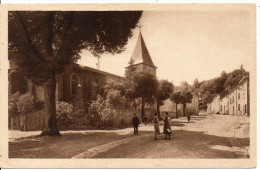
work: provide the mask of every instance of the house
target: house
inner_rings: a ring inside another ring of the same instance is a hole
[[[238,85],[231,89],[229,96],[229,111],[231,115],[250,115],[249,106],[249,85],[249,78],[250,77],[246,76],[242,78],[238,84]]]
[[[249,97],[250,99],[249,86],[249,76],[244,76],[233,88],[226,90],[219,94],[214,97],[212,101],[207,104],[207,113],[218,113],[216,112],[217,110],[220,114],[239,115],[250,115],[250,104]]]
[[[228,109],[229,105],[229,99],[228,90],[224,90],[221,94],[220,92],[220,114],[227,115],[225,114],[229,114],[229,107]]]
[[[207,113],[219,113],[220,111],[220,95],[218,94],[216,94],[212,100],[212,101],[207,104]]]
[[[169,116],[175,117],[176,113],[176,103],[170,100],[171,99],[167,99],[162,103],[165,103],[161,106],[160,107],[160,111],[163,112],[167,112],[171,115]],[[198,114],[199,108],[199,99],[198,95],[193,94],[192,102],[190,103],[186,103],[186,113],[194,114]],[[178,115],[183,115],[183,106],[180,102],[177,106],[177,109]]]

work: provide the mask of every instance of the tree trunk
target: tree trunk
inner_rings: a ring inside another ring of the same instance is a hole
[[[178,107],[177,109],[178,104],[176,102],[176,118],[178,118]]]
[[[183,116],[184,118],[186,114],[185,113],[186,104],[183,104]]]
[[[145,102],[144,101],[144,97],[142,97],[141,111],[142,122],[144,123],[144,106]]]
[[[159,120],[161,116],[160,113],[160,105],[158,99],[157,101],[157,113]]]
[[[45,101],[45,118],[43,127],[41,135],[57,136],[61,134],[60,133],[57,126],[56,115],[56,102],[55,98],[56,84],[55,73],[52,73],[51,79],[44,85]]]
[[[133,100],[134,102],[134,108],[136,109],[137,108],[135,99]]]

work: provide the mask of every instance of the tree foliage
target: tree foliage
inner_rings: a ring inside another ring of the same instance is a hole
[[[163,103],[163,101],[169,98],[170,98],[174,88],[173,83],[172,83],[167,80],[160,80],[158,84],[158,88],[155,97],[156,95],[157,103],[157,113],[160,113],[159,106],[161,106]]]
[[[226,71],[221,72],[220,76],[209,80],[207,80],[200,82],[194,81],[193,90],[194,93],[199,95],[202,100],[202,101],[200,104],[200,108],[202,108],[206,107],[206,103],[210,102],[216,94],[222,93],[224,91],[237,85],[242,78],[249,75],[248,71],[247,73],[242,67],[241,69],[237,69],[229,73],[224,72]]]
[[[9,13],[9,22],[8,26],[9,32],[8,36],[9,54],[9,60],[13,60],[20,70],[23,72],[37,84],[41,84],[49,80],[53,71],[60,74],[65,66],[74,62],[80,58],[79,53],[84,48],[89,50],[96,56],[106,52],[114,54],[122,52],[128,40],[132,35],[132,29],[135,28],[138,21],[141,16],[142,12],[119,12],[89,11],[81,12],[59,11],[32,11],[13,11]]]
[[[65,66],[72,64],[80,58],[79,52],[83,49],[87,49],[93,54],[98,57],[105,52],[114,54],[122,52],[128,40],[132,35],[132,31],[136,26],[142,14],[142,11],[82,11],[78,12],[68,11],[10,11],[8,17],[8,59],[18,66],[20,72],[21,72],[30,79],[37,85],[44,85],[45,97],[45,118],[42,135],[59,135],[56,119],[56,103],[55,99],[56,81],[56,75],[63,72]]]

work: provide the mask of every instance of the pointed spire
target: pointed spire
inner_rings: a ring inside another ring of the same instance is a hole
[[[141,33],[141,29],[138,37],[136,45],[133,52],[130,60],[128,64],[130,65],[128,66],[139,64],[145,64],[152,67],[156,68],[156,66],[154,65],[147,48],[144,41],[143,37]]]

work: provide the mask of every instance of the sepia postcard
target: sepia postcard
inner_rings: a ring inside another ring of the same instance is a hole
[[[182,4],[172,3],[167,4],[53,4],[1,5],[0,26],[1,48],[0,73],[1,78],[0,151],[0,168],[7,168],[252,168],[256,167],[256,150],[257,146],[256,131],[257,114],[256,105],[256,3],[202,3],[198,4],[186,3]]]

